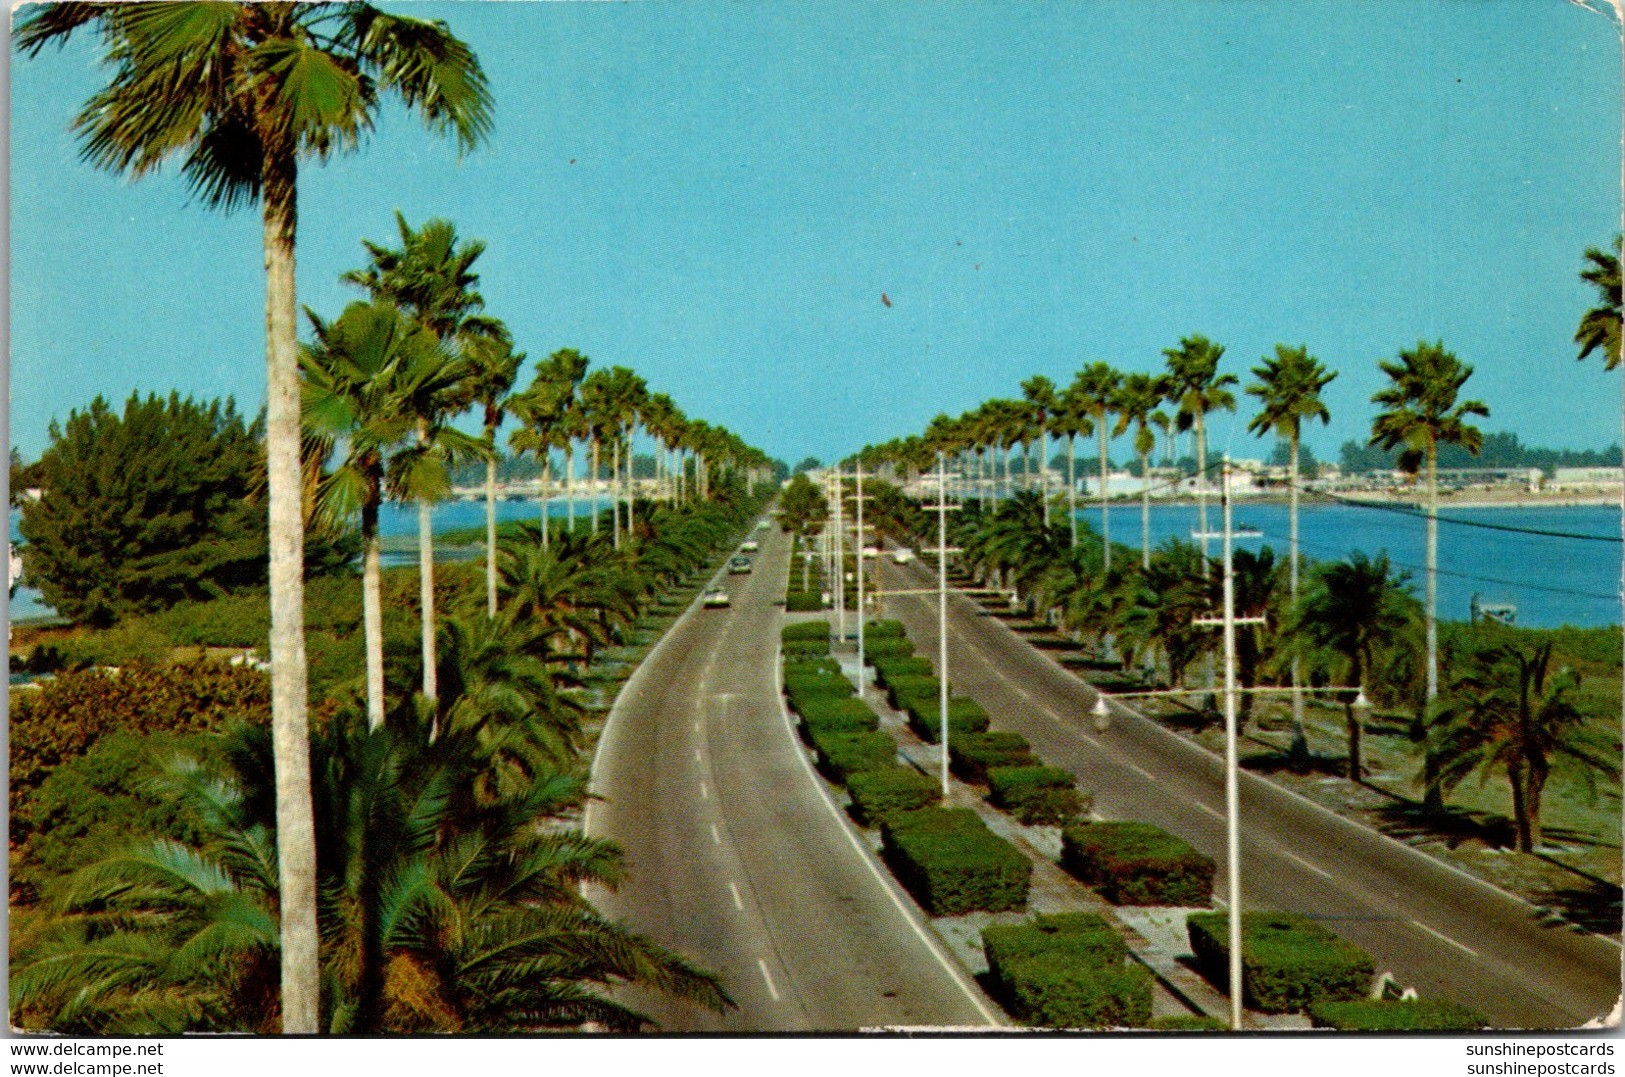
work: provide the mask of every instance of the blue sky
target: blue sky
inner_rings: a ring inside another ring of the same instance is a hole
[[[434,3],[406,8],[445,19],[481,56],[497,103],[494,139],[466,159],[391,108],[362,152],[301,173],[300,301],[331,317],[357,295],[336,277],[365,259],[360,239],[391,240],[397,207],[413,222],[440,215],[489,245],[479,265],[488,306],[533,357],[576,346],[600,365],[628,364],[684,408],[793,463],[920,430],[936,412],[960,413],[1040,372],[1064,384],[1083,364],[1102,358],[1125,370],[1155,370],[1182,335],[1201,333],[1228,347],[1223,368],[1242,376],[1278,341],[1303,344],[1341,375],[1327,392],[1333,425],[1308,439],[1322,457],[1369,431],[1380,358],[1436,337],[1477,370],[1468,390],[1492,408],[1486,430],[1512,430],[1531,443],[1595,449],[1620,440],[1620,375],[1574,359],[1573,331],[1594,293],[1578,280],[1582,251],[1619,231],[1621,79],[1618,29],[1565,0],[1062,3],[654,1],[638,3]],[[31,457],[45,447],[47,423],[100,393],[119,400],[134,390],[234,396],[250,410],[263,400],[263,274],[256,214],[221,215],[190,203],[174,171],[134,184],[81,164],[67,123],[104,78],[91,40],[12,64],[12,441]],[[1215,423],[1213,444],[1257,456],[1242,415]]]

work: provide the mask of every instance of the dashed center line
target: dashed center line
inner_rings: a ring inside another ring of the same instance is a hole
[[[1411,923],[1425,932],[1450,945],[1474,957],[1479,957],[1478,952],[1419,921],[1413,919]]]
[[[733,902],[737,910],[742,911],[744,907],[740,893],[734,883],[730,881],[728,885]]]
[[[703,763],[704,759],[702,751],[696,747],[694,753],[696,761]]]
[[[776,987],[764,960],[759,958],[758,965],[771,996],[774,1001],[780,1001],[780,995]]]
[[[702,729],[702,722],[697,720],[694,724],[694,730],[699,733]]]
[[[699,784],[701,800],[708,799],[708,786],[706,782],[702,780]]]
[[[1149,780],[1156,781],[1155,776],[1145,769],[1137,764],[1131,762],[1126,764],[1137,773]]]
[[[1193,801],[1196,807],[1213,817],[1222,820],[1226,818],[1222,813],[1199,801]]]
[[[1335,881],[1335,877],[1332,874],[1292,852],[1285,852],[1286,856],[1301,866],[1326,879]]]
[[[710,829],[714,844],[721,845],[721,840],[720,834],[716,824],[712,823]]]

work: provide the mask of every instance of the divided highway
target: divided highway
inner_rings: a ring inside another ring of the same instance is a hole
[[[617,891],[592,895],[599,909],[723,976],[738,1009],[719,1015],[654,997],[636,1000],[667,1030],[710,1032],[851,1030],[886,1026],[989,1027],[997,1011],[918,920],[918,912],[862,848],[815,778],[781,707],[776,666],[782,600],[788,573],[788,539],[776,530],[755,532],[762,545],[751,574],[721,576],[732,597],[732,609],[689,608],[622,689],[605,727],[593,768],[592,788],[603,800],[590,805],[585,823],[588,834],[617,841],[625,851],[625,880]]]
[[[1621,948],[1612,941],[1561,923],[1545,923],[1536,908],[1365,827],[1354,824],[1252,775],[1242,775],[1243,897],[1246,907],[1308,913],[1370,952],[1382,968],[1425,996],[1450,998],[1471,1005],[1505,1028],[1570,1028],[1609,1013],[1621,993]],[[961,594],[949,602],[949,678],[956,692],[976,697],[999,727],[1020,732],[1046,762],[1075,771],[1105,817],[1149,821],[1190,841],[1219,862],[1218,894],[1229,893],[1225,877],[1224,782],[1222,760],[1146,719],[1114,707],[1111,728],[1099,733],[1088,719],[1095,692]],[[887,600],[890,615],[902,618],[922,654],[937,658],[937,600],[902,595]],[[932,586],[935,573],[919,565],[882,567],[886,588]]]

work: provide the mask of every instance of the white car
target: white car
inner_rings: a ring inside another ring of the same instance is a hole
[[[900,547],[893,552],[892,558],[896,564],[906,564],[914,560],[915,556],[912,549],[904,547]]]
[[[760,545],[758,541],[753,539],[744,541],[740,548],[742,552],[749,553],[753,553],[759,551]]]
[[[702,607],[707,608],[728,608],[732,604],[728,592],[720,588],[712,588],[705,591],[702,600]]]
[[[878,558],[880,554],[880,549],[876,546],[866,546],[862,552],[864,557],[869,558]]]

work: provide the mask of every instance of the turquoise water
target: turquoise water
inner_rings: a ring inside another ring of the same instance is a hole
[[[1618,506],[1442,509],[1439,528],[1439,611],[1442,618],[1466,621],[1474,593],[1486,603],[1512,602],[1518,607],[1517,623],[1534,627],[1576,626],[1595,627],[1621,623],[1621,515]],[[1421,597],[1425,587],[1425,519],[1371,507],[1316,505],[1300,509],[1300,550],[1306,559],[1333,560],[1360,549],[1372,555],[1385,550],[1393,566],[1409,571],[1414,592]],[[1261,537],[1237,541],[1251,548],[1273,547],[1279,559],[1287,557],[1290,512],[1285,504],[1241,504],[1234,509],[1234,524],[1263,532]],[[1187,539],[1197,528],[1198,513],[1196,505],[1152,505],[1150,527],[1152,546],[1172,537]],[[1110,531],[1114,544],[1139,548],[1142,528],[1139,506],[1119,503],[1110,507]],[[1521,534],[1464,525],[1455,521],[1593,536],[1606,541]],[[1099,532],[1101,520],[1099,507],[1079,510],[1078,517]],[[1222,522],[1215,502],[1208,509],[1209,529],[1217,532]],[[1209,549],[1217,556],[1217,541]]]
[[[1513,602],[1518,608],[1517,623],[1541,628],[1565,624],[1594,627],[1621,623],[1620,580],[1622,546],[1617,542],[1518,534],[1464,526],[1452,520],[1619,539],[1621,522],[1618,506],[1445,510],[1440,523],[1440,616],[1466,620],[1474,593],[1486,602]],[[1338,559],[1355,550],[1386,551],[1393,565],[1411,572],[1413,588],[1419,596],[1424,586],[1425,524],[1422,518],[1369,508],[1338,505],[1304,507],[1301,512],[1301,548],[1306,559]],[[1269,545],[1284,559],[1288,540],[1288,509],[1284,504],[1243,504],[1235,510],[1235,523],[1262,531],[1262,537],[1245,541],[1254,548]],[[1186,538],[1196,529],[1197,511],[1194,504],[1152,507],[1151,536],[1153,545],[1173,536]],[[433,511],[436,531],[484,525],[484,502],[444,502]],[[1111,534],[1116,543],[1138,548],[1141,532],[1139,506],[1122,502],[1110,508]],[[381,518],[381,531],[392,538],[416,535],[416,508],[390,505]],[[13,619],[50,614],[32,590],[20,588],[11,605]],[[534,520],[540,516],[535,501],[499,501],[498,520]],[[1099,509],[1079,509],[1079,518],[1099,531]],[[1220,522],[1217,503],[1209,506],[1209,526],[1216,530]],[[563,501],[553,504],[554,518],[565,516]],[[11,512],[11,538],[16,541],[17,512]],[[578,516],[589,511],[584,501],[577,505]],[[397,563],[413,560],[407,555],[391,559]]]

